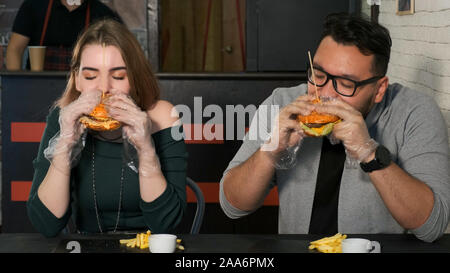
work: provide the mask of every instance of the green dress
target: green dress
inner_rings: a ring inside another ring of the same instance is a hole
[[[59,108],[55,108],[47,117],[47,124],[40,145],[37,157],[33,162],[35,171],[27,206],[28,215],[31,222],[36,229],[47,237],[56,236],[66,225],[72,215],[78,231],[85,233],[100,233],[95,209],[93,188],[92,147],[94,147],[95,157],[95,188],[99,218],[103,232],[114,230],[118,212],[122,167],[123,169],[123,185],[120,217],[117,230],[144,230],[149,229],[153,233],[169,232],[181,222],[186,204],[186,184],[187,154],[184,140],[175,140],[171,135],[172,130],[182,131],[182,126],[172,127],[161,130],[151,135],[161,164],[161,169],[167,182],[166,190],[156,199],[151,202],[146,202],[141,199],[140,195],[138,174],[123,164],[123,145],[119,143],[108,142],[97,139],[88,134],[85,145],[78,163],[71,171],[71,201],[68,209],[64,216],[58,218],[50,212],[38,197],[37,191],[48,170],[50,163],[44,156],[44,151],[47,147],[50,139],[59,131]]]

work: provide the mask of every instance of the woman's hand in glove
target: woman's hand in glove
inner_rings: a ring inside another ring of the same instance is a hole
[[[135,147],[138,152],[145,149],[153,148],[151,140],[152,122],[147,112],[140,109],[129,96],[121,92],[113,92],[112,95],[105,100],[104,104],[110,116],[118,121],[122,122],[123,133],[129,140],[131,144]]]
[[[44,151],[44,155],[52,164],[58,170],[66,175],[70,175],[70,168],[77,164],[79,157],[84,146],[80,138],[85,130],[85,126],[79,122],[79,118],[84,114],[89,114],[101,100],[101,92],[96,90],[85,91],[74,101],[60,110],[59,120],[60,130],[57,134],[50,139],[47,147]]]
[[[66,140],[68,145],[72,144],[77,142],[84,131],[85,130],[85,126],[79,122],[79,118],[83,115],[89,115],[98,103],[99,104],[101,100],[102,92],[98,90],[90,90],[82,92],[80,96],[74,101],[61,109],[59,118],[60,130],[60,136]]]

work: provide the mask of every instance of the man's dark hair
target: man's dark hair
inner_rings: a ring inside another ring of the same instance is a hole
[[[368,21],[359,16],[346,13],[338,13],[327,15],[321,40],[327,36],[330,36],[338,43],[346,45],[353,45],[357,46],[361,53],[365,55],[374,55],[373,72],[379,76],[384,76],[387,71],[390,55],[390,51],[392,43],[388,29],[375,22]]]

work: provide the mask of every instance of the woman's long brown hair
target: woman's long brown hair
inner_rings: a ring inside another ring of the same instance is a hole
[[[55,106],[62,108],[75,100],[79,97],[80,92],[76,90],[75,83],[75,79],[80,68],[81,55],[84,48],[88,45],[99,45],[114,46],[118,48],[125,63],[130,87],[130,95],[138,106],[144,111],[150,109],[153,105],[160,97],[160,92],[157,80],[151,69],[150,65],[139,43],[133,34],[122,24],[111,19],[99,21],[88,28],[78,39],[74,48],[72,57],[70,74],[68,82],[64,92],[60,98],[55,102]]]

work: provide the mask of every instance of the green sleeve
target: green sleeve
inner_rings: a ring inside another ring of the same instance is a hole
[[[161,165],[161,169],[167,182],[166,190],[156,199],[151,202],[146,202],[141,199],[140,206],[144,216],[144,220],[149,229],[154,233],[158,233],[167,232],[173,229],[181,222],[186,206],[186,182],[187,160],[188,156],[184,139],[176,140],[171,136],[171,129],[182,131],[182,126],[177,126],[170,129],[160,131],[152,135],[155,144],[156,152],[159,158]]]
[[[47,147],[50,139],[59,131],[59,125],[58,121],[59,115],[59,109],[57,108],[52,111],[47,117],[47,124],[42,138],[40,144],[37,156],[33,162],[34,170],[34,174],[31,188],[29,198],[27,202],[27,208],[28,216],[35,229],[47,237],[52,237],[57,235],[66,225],[69,219],[71,212],[70,205],[64,217],[58,218],[51,212],[48,209],[39,198],[37,192],[39,187],[46,175],[50,165],[50,163],[44,156],[44,151]]]

